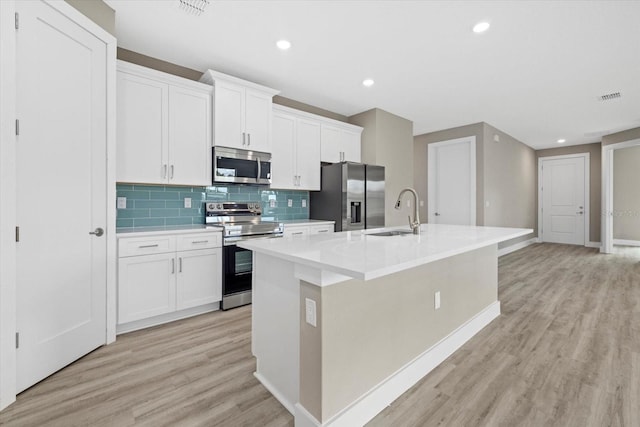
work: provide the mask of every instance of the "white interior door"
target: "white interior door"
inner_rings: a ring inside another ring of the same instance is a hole
[[[585,196],[586,192],[585,179],[585,157],[569,157],[557,159],[542,159],[541,164],[541,208],[542,222],[541,235],[544,242],[585,245]]]
[[[429,164],[428,177],[428,207],[430,223],[472,225],[476,225],[476,186],[475,182],[476,174],[475,137],[470,137],[437,143],[429,144],[428,149]]]
[[[88,234],[99,227],[105,229],[107,212],[106,155],[106,105],[106,45],[84,29],[44,2],[15,2],[20,18],[20,28],[17,33],[17,110],[20,121],[20,131],[17,141],[17,219],[20,231],[17,245],[17,330],[19,334],[19,347],[17,351],[17,388],[20,392],[106,342],[106,237]]]

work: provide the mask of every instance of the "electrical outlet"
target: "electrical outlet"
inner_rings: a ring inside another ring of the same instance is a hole
[[[440,291],[436,291],[434,295],[434,306],[436,310],[440,308],[441,304]]]
[[[287,202],[288,207],[292,207],[293,205],[293,201],[292,199],[288,199],[288,204]]]
[[[316,327],[316,303],[313,299],[305,298],[305,314],[306,322],[311,325],[311,326]]]
[[[117,209],[126,209],[127,199],[126,197],[117,197]]]
[[[277,205],[276,199],[270,199],[269,201],[269,205],[271,208],[275,208]]]
[[[306,208],[307,207],[307,203],[306,199],[302,199],[301,202],[302,208]]]
[[[191,208],[192,206],[192,199],[187,197],[187,198],[184,199],[184,208]]]

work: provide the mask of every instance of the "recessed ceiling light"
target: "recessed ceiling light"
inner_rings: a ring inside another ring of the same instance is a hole
[[[373,79],[364,79],[362,83],[365,87],[369,87],[373,86],[375,82],[374,81]]]
[[[557,143],[564,143],[567,141],[564,139],[559,139],[558,138]]]
[[[473,28],[473,32],[478,33],[482,33],[488,30],[490,26],[491,25],[487,22],[479,22],[481,23],[477,23]]]
[[[287,40],[278,40],[276,44],[279,49],[282,50],[288,50],[291,46],[291,42],[290,42]]]

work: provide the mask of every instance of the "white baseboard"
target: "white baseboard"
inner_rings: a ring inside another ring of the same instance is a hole
[[[588,241],[590,242],[585,243],[585,247],[594,248],[599,248],[601,247],[601,243],[599,242],[594,242]],[[639,244],[640,246],[640,242],[638,242]]]
[[[523,248],[536,243],[540,243],[538,238],[531,238],[531,239],[514,244],[503,248],[498,250],[498,257],[500,257],[516,251]]]
[[[452,332],[447,336],[372,389],[356,401],[324,423],[320,422],[313,416],[298,402],[295,406],[295,427],[346,427],[363,426],[452,354],[465,343],[497,317],[500,315],[500,302],[496,301]]]
[[[614,240],[613,238],[613,243],[614,245],[633,246],[640,246],[640,241],[636,240],[615,239]]]
[[[220,303],[216,302],[174,312],[139,320],[117,325],[116,330],[117,335],[142,329],[194,316],[218,310]]]
[[[260,382],[280,403],[293,415],[295,415],[295,405],[287,399],[279,392],[277,388],[272,385],[267,379],[258,372],[254,372],[254,375]]]

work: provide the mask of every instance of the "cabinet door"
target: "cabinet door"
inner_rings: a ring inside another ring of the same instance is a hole
[[[168,114],[168,88],[166,84],[149,79],[132,75],[127,73],[119,72],[117,76],[117,146],[116,181],[124,182],[163,184],[167,182],[168,170],[168,146],[167,142]]]
[[[342,161],[341,156],[342,149],[341,144],[341,129],[323,124],[321,130],[321,161],[324,162],[336,163]]]
[[[245,120],[246,142],[247,144],[245,148],[253,150],[271,153],[271,129],[272,107],[272,96],[256,90],[246,89]]]
[[[297,161],[298,189],[305,190],[320,190],[321,178],[320,174],[321,170],[320,157],[321,153],[321,127],[319,123],[310,120],[302,119],[297,119],[297,144],[296,155]]]
[[[121,324],[174,311],[176,306],[176,266],[175,253],[120,258],[118,262],[118,323]]]
[[[286,189],[297,189],[296,185],[295,150],[296,126],[296,121],[295,117],[288,115],[274,112],[273,119],[272,163],[271,165],[272,179],[271,188]]]
[[[220,81],[216,81],[214,91],[214,145],[221,146],[239,148],[246,148],[243,143],[245,98],[245,91],[244,87]]]
[[[361,162],[361,136],[360,132],[354,132],[343,130],[341,136],[344,155],[344,160],[352,162]]]
[[[212,182],[211,177],[211,98],[208,93],[191,89],[169,86],[169,183],[179,185],[195,185],[210,186]]]
[[[178,266],[176,296],[178,302],[176,306],[178,310],[184,309],[214,302],[221,301],[222,297],[221,282],[222,278],[221,273],[222,262],[221,257],[221,249],[204,249],[200,250],[183,251],[177,252],[177,262]]]

